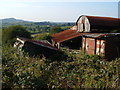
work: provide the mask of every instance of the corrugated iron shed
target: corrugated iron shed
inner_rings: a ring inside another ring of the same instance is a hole
[[[79,31],[84,32],[89,32],[94,30],[95,29],[110,29],[108,30],[113,29],[120,29],[120,18],[107,17],[93,16],[89,16],[83,15],[81,16],[80,16],[76,22],[77,27]]]

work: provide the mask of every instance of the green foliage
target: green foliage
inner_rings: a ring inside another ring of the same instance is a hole
[[[56,26],[54,28],[53,26],[50,30],[50,34],[53,34],[63,31],[61,28],[62,27]]]
[[[118,74],[119,73],[118,70],[120,59],[114,61],[108,62],[101,59],[97,56],[82,55],[82,56],[77,57],[74,61],[68,62],[64,62],[64,61],[57,63],[59,62],[50,63],[50,65],[48,65],[52,73],[51,78],[49,78],[49,88],[118,88],[119,85],[118,82],[119,79]]]
[[[51,39],[51,37],[49,33],[39,33],[41,34],[32,35],[34,40],[46,40],[50,41]]]
[[[34,58],[30,58],[27,54],[25,57],[23,56],[20,57],[15,54],[15,49],[9,46],[8,48],[8,46],[4,46],[3,49],[2,65],[3,69],[2,71],[3,76],[2,78],[3,88],[10,88],[12,89],[19,88],[17,89],[22,88],[28,88],[32,89],[37,88],[35,89],[40,88],[42,88],[47,86],[46,83],[45,79],[47,78],[43,77],[44,73],[44,68],[42,67],[46,64],[44,64],[45,60],[44,58],[42,59],[36,58],[38,57]],[[40,69],[42,69],[43,68],[42,72]]]
[[[15,25],[17,26],[11,26],[9,27],[4,29],[2,33],[4,33],[2,35],[3,43],[10,43],[11,44],[15,41],[16,37],[21,37],[30,38],[31,37],[29,32],[28,31],[27,32],[25,28],[19,25]]]
[[[41,60],[39,57],[29,57],[27,54],[23,56],[17,56],[15,52],[15,49],[9,46],[9,47],[4,46],[3,49],[3,58],[2,56],[3,62],[2,66],[3,68],[2,72],[3,74],[2,78],[3,88],[19,89],[20,88],[32,89],[49,88],[102,88],[100,89],[109,88],[120,88],[119,85],[119,67],[120,59],[117,59],[109,62],[103,59],[100,58],[102,57],[95,55],[89,55],[81,53],[76,54],[65,49],[62,49],[66,56],[61,55],[54,55],[52,56],[57,58],[56,59],[55,61],[51,61],[50,59],[46,59],[44,56]],[[59,61],[58,60],[59,58],[63,59]]]

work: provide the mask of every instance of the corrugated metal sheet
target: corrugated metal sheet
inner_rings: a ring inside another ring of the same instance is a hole
[[[86,33],[81,33],[76,31],[78,30],[74,30],[68,29],[70,30],[67,30],[57,33],[53,35],[52,36],[52,40],[59,43],[73,38],[84,35],[84,34],[88,34]]]
[[[100,38],[105,37],[103,38],[115,36],[119,35],[120,37],[120,33],[91,33],[87,34],[82,35],[84,36],[94,38]]]
[[[82,47],[83,51],[89,53],[87,54],[95,55],[93,54],[102,55],[104,56],[105,54],[104,55],[105,49],[105,43],[102,43],[106,41],[104,40],[95,40],[94,38],[84,37],[83,40]]]
[[[99,28],[109,28],[107,29],[115,28],[113,29],[117,28],[120,28],[120,19],[118,18],[104,17],[97,17],[87,16],[87,17],[89,20],[92,28],[98,27]]]
[[[51,49],[58,51],[60,50],[54,47],[50,44],[45,42],[36,40],[32,40],[25,38],[20,37],[19,39],[22,39],[20,40],[31,42],[38,45]]]
[[[76,23],[77,27],[78,25],[78,29],[79,31],[79,26],[83,24],[84,28],[82,31],[85,32],[83,31],[89,32],[93,30],[94,29],[120,29],[120,18],[105,17],[93,16],[87,16],[83,15],[79,17]]]
[[[84,36],[88,37],[97,38],[108,37],[113,36],[120,35],[120,33],[85,33],[77,32],[77,30],[73,30],[69,29],[70,30],[67,30],[57,33],[53,35],[52,36],[52,40],[59,43],[73,38],[80,36]]]

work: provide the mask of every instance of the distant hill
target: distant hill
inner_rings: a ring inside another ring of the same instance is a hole
[[[32,23],[36,25],[54,25],[58,24],[56,25],[67,24],[73,24],[75,23],[67,22],[51,22],[47,21],[41,22],[27,21],[19,19],[11,18],[6,18],[4,19],[0,19],[0,22],[2,20],[3,25],[4,24],[6,23],[10,24],[14,24],[19,23],[17,24],[22,23]]]
[[[33,22],[21,20],[21,19],[10,18],[6,18],[4,19],[0,19],[1,22],[2,20],[2,28],[3,28],[14,25],[19,25],[26,26],[24,25],[28,26],[25,24],[32,24]]]
[[[17,25],[21,25],[27,28],[27,30],[31,32],[32,33],[36,33],[41,32],[39,33],[45,32],[49,32],[50,28],[56,26],[58,26],[63,27],[61,28],[65,30],[73,26],[74,24],[75,26],[75,23],[67,22],[50,22],[46,21],[42,22],[37,22],[27,21],[19,19],[11,18],[6,18],[4,19],[0,19],[1,22],[2,20],[2,27],[3,29],[9,26]]]
[[[30,21],[25,21],[20,19],[10,18],[4,18],[6,19],[1,19],[2,21],[2,23],[19,23],[24,22],[28,22]]]

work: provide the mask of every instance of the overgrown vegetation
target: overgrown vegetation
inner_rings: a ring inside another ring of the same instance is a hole
[[[62,59],[60,60],[55,59],[57,60],[52,61],[52,59],[46,59],[44,56],[41,60],[38,55],[38,57],[28,57],[30,56],[26,54],[25,56],[17,56],[13,47],[4,46],[3,49],[2,63],[3,68],[2,72],[3,76],[2,75],[3,81],[3,88],[9,88],[13,89],[18,88],[29,88],[33,89],[46,88],[120,88],[119,85],[119,67],[120,59],[117,59],[109,62],[105,60],[100,58],[100,57],[95,55],[79,54],[72,53],[65,49],[63,49],[61,50],[65,52],[65,55],[59,55],[59,59]],[[55,54],[53,57],[57,57]]]

